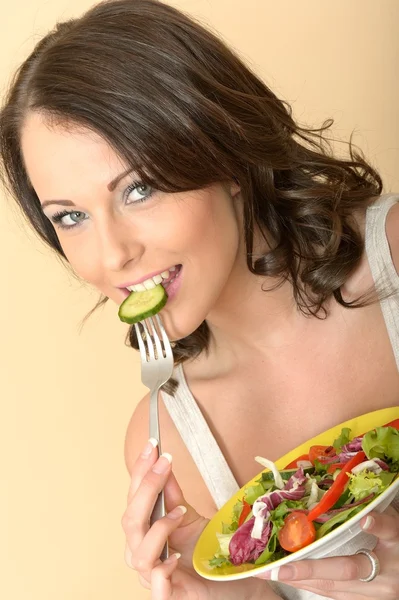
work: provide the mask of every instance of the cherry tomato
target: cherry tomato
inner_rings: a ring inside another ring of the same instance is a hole
[[[328,446],[316,445],[310,447],[309,454],[309,460],[313,465],[316,459],[323,464],[324,458],[329,458],[336,455],[336,449],[332,446]]]
[[[316,531],[312,522],[308,520],[307,516],[304,512],[294,511],[285,518],[283,526],[278,535],[279,542],[282,548],[290,552],[294,552],[312,543],[316,538]]]

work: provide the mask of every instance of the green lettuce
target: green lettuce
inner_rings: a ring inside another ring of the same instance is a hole
[[[355,499],[357,501],[361,500],[372,494],[379,494],[387,487],[379,476],[372,472],[366,470],[356,474],[351,474],[348,489]]]
[[[343,446],[347,444],[351,441],[351,429],[349,428],[343,428],[339,437],[333,442],[333,446],[337,451],[338,454],[342,447]]]
[[[232,564],[226,557],[215,554],[215,555],[209,562],[209,566],[212,568],[218,568],[227,566],[231,566]]]
[[[377,427],[376,429],[365,434],[362,441],[362,448],[366,455],[369,459],[378,458],[388,462],[391,471],[399,472],[399,430],[392,427]]]
[[[358,513],[364,508],[364,505],[361,505],[338,513],[330,519],[321,525],[316,534],[316,538],[319,539],[325,535],[329,532],[335,527],[339,525]]]
[[[231,523],[229,524],[222,523],[222,532],[223,534],[227,534],[234,533],[238,528],[238,524],[239,518],[241,514],[243,506],[243,504],[242,500],[239,500],[233,507],[233,515]]]
[[[222,534],[218,532],[216,534],[219,543],[219,547],[218,556],[223,556],[228,557],[230,553],[229,552],[229,546],[231,539],[233,536],[235,532],[234,532],[227,534]]]
[[[256,500],[261,496],[265,495],[265,490],[263,485],[258,483],[257,485],[247,487],[245,491],[245,501],[251,505],[253,505]]]

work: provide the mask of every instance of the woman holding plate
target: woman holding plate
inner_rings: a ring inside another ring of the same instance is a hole
[[[158,459],[153,440],[147,441],[148,397],[144,398],[133,414],[126,438],[126,462],[132,478],[123,525],[127,538],[126,559],[155,600],[273,598],[393,599],[399,596],[399,516],[394,507],[361,523],[365,532],[347,555],[295,563],[272,575],[279,583],[258,578],[215,584],[196,575],[191,563],[194,546],[210,517],[259,470],[252,457],[260,454],[274,460],[306,440],[340,422],[376,409],[399,406],[399,195],[383,194],[379,174],[352,148],[348,159],[336,158],[322,139],[330,124],[317,131],[298,126],[289,108],[215,36],[175,9],[157,0],[114,0],[96,5],[80,18],[60,24],[40,42],[18,72],[0,115],[1,151],[4,179],[35,230],[84,279],[119,306],[133,285],[147,284],[167,271],[173,281],[162,316],[176,356],[174,383],[162,392],[161,426],[164,454]],[[149,528],[148,521],[158,492],[165,489],[168,515]],[[162,564],[158,559],[167,537],[174,554]],[[137,346],[134,330],[130,332],[131,344]]]

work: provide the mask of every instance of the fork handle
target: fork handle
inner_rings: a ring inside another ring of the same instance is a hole
[[[164,502],[164,491],[162,490],[159,494],[157,499],[152,513],[150,519],[150,526],[152,526],[156,521],[164,516],[166,512]],[[168,558],[169,554],[168,542],[167,540],[161,552],[160,556],[161,562]]]
[[[151,391],[150,406],[150,437],[154,438],[158,440],[158,458],[161,454],[161,444],[159,428],[158,407],[158,396],[159,388]],[[155,503],[150,519],[150,527],[158,520],[166,515],[166,512],[164,498],[164,491],[161,490]],[[168,543],[167,540],[160,555],[161,561],[164,561],[169,555]]]

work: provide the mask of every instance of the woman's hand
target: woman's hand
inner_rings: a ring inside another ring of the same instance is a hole
[[[368,557],[362,554],[357,554],[349,556],[297,561],[281,567],[278,573],[272,572],[261,574],[257,578],[273,579],[297,588],[310,591],[321,596],[337,600],[395,600],[399,600],[399,514],[391,507],[381,514],[374,512],[370,513],[371,521],[366,518],[361,521],[362,529],[378,537],[378,543],[373,551],[379,560],[380,566],[380,572],[374,580],[367,582],[360,582],[359,578],[366,578],[370,575],[372,566]]]
[[[209,581],[199,576],[192,567],[192,558],[194,547],[208,520],[197,513],[194,508],[186,503],[181,490],[173,474],[170,460],[165,455],[157,459],[158,451],[150,444],[147,449],[149,453],[140,455],[133,466],[131,483],[128,496],[128,505],[121,522],[127,539],[125,558],[127,564],[138,572],[140,581],[145,588],[151,589],[153,600],[216,600],[228,598],[232,600],[256,599],[269,600],[278,598],[265,582],[254,579],[222,583]],[[164,488],[167,515],[149,527],[149,521],[152,510],[159,493]],[[170,558],[162,563],[159,557],[168,538]],[[172,555],[175,553],[181,554],[181,558]],[[179,506],[183,506],[186,512],[182,512]]]

